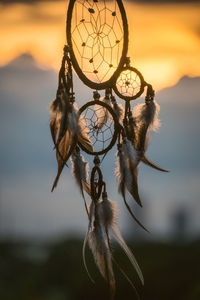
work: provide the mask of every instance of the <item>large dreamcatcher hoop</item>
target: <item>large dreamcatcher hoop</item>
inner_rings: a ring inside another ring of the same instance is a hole
[[[111,1],[99,1],[73,0],[75,1],[70,1],[67,16],[67,41],[71,51],[71,58],[73,66],[78,75],[83,82],[92,89],[100,90],[112,86],[124,64],[124,61],[127,54],[128,46],[128,28],[126,14],[121,0]]]
[[[141,162],[153,168],[163,172],[168,172],[153,163],[146,157],[150,132],[159,126],[158,114],[159,106],[154,99],[155,94],[152,86],[145,81],[140,71],[130,65],[130,60],[127,56],[128,44],[128,27],[126,15],[123,5],[122,0],[70,0],[67,15],[67,44],[64,48],[64,52],[59,74],[58,87],[55,100],[50,105],[51,118],[50,127],[55,150],[58,167],[57,174],[51,191],[56,187],[64,166],[71,160],[72,174],[79,188],[84,201],[89,223],[83,247],[83,260],[88,273],[85,256],[85,250],[87,242],[92,252],[96,264],[103,277],[108,281],[110,290],[110,298],[113,299],[115,288],[115,280],[112,263],[114,259],[111,244],[111,233],[125,252],[143,284],[144,280],[142,273],[134,257],[122,237],[116,222],[117,207],[115,202],[108,199],[106,186],[101,169],[102,160],[99,155],[106,155],[115,145],[117,140],[115,173],[118,185],[118,190],[122,197],[126,207],[133,218],[143,229],[147,230],[134,215],[131,207],[127,201],[127,193],[136,201],[138,205],[142,206],[138,185],[138,170]],[[72,66],[83,83],[93,90],[93,100],[86,102],[79,110],[76,104],[74,91]],[[141,96],[146,89],[145,103],[136,105],[131,109],[131,101]],[[87,154],[94,156],[93,167],[89,173],[89,165],[83,156],[81,150]],[[119,265],[118,265],[122,273],[132,286],[132,282],[127,277]],[[115,95],[124,100],[121,105]],[[85,194],[91,198],[89,206]],[[102,98],[99,90],[105,90]]]

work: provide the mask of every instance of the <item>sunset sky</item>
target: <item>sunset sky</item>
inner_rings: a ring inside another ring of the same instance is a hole
[[[148,4],[152,2],[142,2],[124,1],[124,3],[127,14],[129,26],[129,51],[128,53],[132,60],[132,64],[143,73],[147,81],[152,83],[157,90],[175,84],[183,75],[196,76],[200,75],[200,9],[200,3],[195,2],[173,3],[164,3]],[[63,46],[66,42],[65,31],[66,13],[68,1],[31,1],[31,4],[22,3],[0,4],[0,65],[4,65],[21,54],[26,52],[32,54],[41,68],[58,70],[61,59]]]
[[[61,177],[58,187],[54,193],[50,193],[56,170],[56,160],[49,129],[49,118],[48,105],[55,97],[57,86],[57,77],[63,51],[63,47],[66,42],[65,28],[67,7],[67,1],[6,1],[0,1],[0,134],[1,138],[0,157],[0,234],[19,234],[51,236],[64,232],[84,232],[87,227],[87,218],[84,211],[82,200],[72,178],[70,169],[65,169]],[[200,148],[199,132],[200,122],[200,89],[200,3],[188,1],[155,1],[123,1],[127,14],[129,26],[129,54],[133,66],[141,71],[147,82],[151,83],[156,90],[156,99],[161,108],[160,115],[162,125],[158,134],[153,134],[147,154],[150,159],[164,168],[169,169],[170,173],[162,174],[142,165],[139,174],[139,187],[144,206],[141,210],[136,208],[136,215],[142,219],[153,234],[161,233],[162,238],[166,237],[165,233],[173,233],[173,217],[177,211],[184,210],[189,221],[188,228],[189,232],[200,234],[200,204],[199,200],[200,164],[199,158]],[[118,202],[120,209],[120,223],[123,229],[129,228],[133,223],[128,217],[116,187],[116,180],[114,175],[116,147],[104,159],[102,166],[104,178],[108,183],[108,190],[113,200]],[[92,90],[83,85],[78,78],[74,76],[77,103],[79,107],[91,98]],[[86,156],[86,160],[93,159]]]

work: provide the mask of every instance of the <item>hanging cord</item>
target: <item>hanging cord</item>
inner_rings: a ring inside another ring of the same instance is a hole
[[[94,101],[99,101],[100,97],[100,95],[97,90],[95,91],[93,91],[93,97]]]
[[[65,45],[63,51],[64,51],[62,63],[62,72],[61,74],[64,86],[66,90],[66,92],[74,94],[73,93],[73,78],[72,65],[70,55],[70,50],[68,45]]]

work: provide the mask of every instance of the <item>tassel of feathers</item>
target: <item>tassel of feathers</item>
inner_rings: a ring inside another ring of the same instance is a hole
[[[136,150],[134,148],[131,142],[126,138],[124,138],[123,143],[118,145],[118,149],[117,156],[118,160],[117,161],[116,175],[118,179],[119,192],[121,193],[124,198],[125,196],[125,187],[140,206],[142,206],[138,192],[137,176],[138,172],[137,167],[139,162],[138,158],[138,154]]]
[[[161,168],[153,163],[146,157],[145,152],[147,150],[150,138],[150,130],[157,131],[160,125],[160,122],[158,118],[158,115],[160,108],[158,104],[155,100],[150,100],[152,101],[147,101],[143,104],[139,104],[134,108],[133,112],[133,116],[129,116],[129,124],[132,124],[132,127],[134,127],[134,136],[133,136],[129,139],[132,140],[134,146],[137,150],[140,156],[140,160],[144,163],[148,165],[153,168],[163,172],[168,172],[168,171],[162,168]]]
[[[92,202],[90,206],[89,222],[88,231],[85,238],[83,248],[83,254],[85,266],[87,271],[87,267],[85,261],[85,249],[87,241],[94,257],[95,262],[99,270],[102,275],[108,282],[110,287],[111,299],[113,299],[115,291],[115,280],[112,265],[112,260],[115,261],[112,255],[112,251],[110,241],[110,234],[114,235],[113,236],[120,245],[126,254],[137,273],[143,285],[144,283],[144,279],[142,273],[138,264],[132,253],[125,242],[121,234],[117,225],[117,206],[115,202],[111,200],[108,200],[106,192],[102,192],[102,200],[99,200],[95,203]],[[125,274],[123,275],[129,280]]]
[[[59,97],[58,97],[51,103],[50,107],[50,111],[51,117],[50,126],[52,137],[55,147],[58,166],[57,174],[52,187],[52,192],[57,185],[57,184],[62,171],[67,162],[69,158],[72,154],[78,142],[79,142],[92,152],[93,150],[92,143],[89,137],[85,132],[84,125],[82,121],[80,120],[77,107],[76,107],[75,103],[71,103],[68,98],[67,94],[61,93]]]
[[[136,148],[140,151],[145,151],[145,150],[147,146],[146,136],[149,134],[149,130],[151,130],[155,131],[159,128],[160,124],[158,117],[159,110],[160,108],[156,101],[147,101],[147,102],[143,104],[139,104],[134,108],[133,113],[133,118],[136,120],[138,133],[138,138],[136,142]]]
[[[129,212],[133,218],[144,230],[148,231],[135,216],[132,211],[126,200],[125,194],[126,190],[126,188],[140,206],[142,206],[139,195],[138,191],[137,178],[137,168],[138,160],[137,153],[138,152],[134,153],[134,149],[130,142],[126,138],[125,140],[126,143],[120,144],[118,144],[117,159],[116,163],[117,165],[115,172],[117,178],[118,184],[118,189],[120,193],[121,193],[125,204]],[[127,147],[132,147],[131,151],[128,152]]]
[[[104,219],[102,219],[102,218],[100,202],[99,200],[98,202],[94,204],[93,216],[90,216],[91,219],[93,219],[93,223],[89,231],[88,236],[88,244],[91,250],[96,264],[101,274],[104,278],[106,281],[107,279],[110,289],[110,294],[112,300],[114,298],[115,286],[115,281],[113,269],[112,264],[112,255],[111,253],[109,235],[107,234],[107,230],[104,223]]]

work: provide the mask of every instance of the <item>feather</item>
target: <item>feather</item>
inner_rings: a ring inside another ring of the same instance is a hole
[[[159,104],[154,100],[155,101],[149,101],[143,104],[139,104],[136,106],[135,107],[133,111],[133,118],[135,118],[137,122],[145,122],[149,128],[150,129],[154,131],[158,131],[157,130],[160,126],[160,120],[158,119],[158,115],[160,108]]]
[[[78,142],[85,148],[90,152],[93,152],[94,151],[93,147],[92,142],[87,134],[81,131],[78,135]]]
[[[56,141],[57,133],[58,133],[60,125],[60,116],[61,104],[61,100],[60,96],[57,96],[54,101],[51,102],[49,106],[50,116],[50,128],[52,139],[55,145]]]
[[[129,167],[135,169],[137,167],[140,160],[138,151],[134,148],[132,143],[131,142],[131,141],[126,138],[125,137],[122,145],[122,148],[124,152],[124,153],[127,157],[128,168]]]
[[[97,266],[102,276],[108,281],[110,289],[110,293],[112,298],[113,299],[115,288],[115,280],[112,265],[112,257],[109,245],[108,237],[106,234],[105,229],[101,220],[99,217],[100,215],[98,202],[95,205],[95,216],[93,229],[89,232],[88,241],[89,246],[92,252]]]
[[[79,123],[79,118],[78,109],[75,103],[70,103],[70,105],[68,115],[68,128],[72,135],[73,136],[80,133],[81,129]]]
[[[138,189],[138,185],[137,181],[138,171],[137,167],[139,162],[138,152],[136,151],[135,150],[131,142],[125,138],[124,139],[122,146],[122,155],[124,156],[125,166],[125,185],[127,189],[132,196],[138,204],[142,207],[142,204],[139,196]]]
[[[77,135],[73,136],[70,136],[70,145],[69,150],[66,157],[65,162],[66,164],[68,160],[72,154],[74,150],[77,145]]]
[[[117,165],[115,170],[115,174],[117,178],[118,184],[118,190],[122,195],[123,197],[125,194],[125,174],[126,164],[124,156],[122,152],[122,145],[120,144],[118,144],[118,150],[116,155],[117,157],[116,165]]]
[[[85,186],[84,184],[83,186],[83,182],[87,183],[88,179],[88,173],[89,169],[88,164],[80,153],[80,150],[77,146],[71,156],[72,168],[72,174],[75,179],[76,182],[79,187],[84,200],[84,202],[87,214],[89,215],[85,199],[83,190]]]
[[[92,142],[88,134],[86,134],[90,131],[89,130],[86,125],[85,122],[84,118],[81,115],[79,118],[80,133],[78,135],[78,140],[79,144],[80,144],[90,152],[93,152],[93,147]]]
[[[129,140],[133,143],[134,149],[135,147],[135,142],[137,139],[137,126],[136,121],[133,117],[131,110],[128,115],[128,117],[127,126],[125,126],[125,130],[128,141]]]
[[[82,181],[88,182],[88,176],[89,169],[88,164],[85,160],[84,157],[80,154],[80,150],[77,146],[74,152],[73,152],[71,156],[72,166],[72,173],[78,185],[81,190],[83,189],[82,185]]]
[[[85,181],[82,181],[83,188],[88,195],[91,196],[91,188],[89,183]]]
[[[56,144],[56,137],[58,129],[57,115],[56,117],[56,115],[52,117],[50,121],[50,130],[52,138],[54,145]]]
[[[125,196],[123,196],[123,199],[127,209],[128,209],[129,212],[132,217],[136,222],[139,226],[147,232],[149,232],[147,228],[146,230],[146,228],[136,217],[133,213],[131,209],[126,200]]]
[[[59,156],[59,160],[62,160],[65,166],[66,165],[67,167],[67,164],[66,164],[64,159],[61,153],[62,151],[63,153],[62,148],[64,147],[58,147],[60,146],[56,144],[56,138],[59,126],[57,121],[55,116],[55,118],[50,121],[50,128],[52,139],[53,140],[56,151],[56,155]],[[61,151],[58,149],[61,148]],[[64,140],[64,136],[62,139]]]
[[[68,154],[69,144],[70,140],[69,131],[66,131],[65,135],[62,139],[58,147],[58,150],[56,150],[56,155],[58,167],[57,174],[53,184],[51,192],[53,192],[54,189],[57,185],[59,178],[66,163],[66,159]]]
[[[106,191],[102,192],[102,200],[98,200],[95,204],[92,200],[89,209],[89,223],[87,232],[84,241],[82,255],[83,253],[83,259],[86,270],[91,280],[94,282],[89,273],[86,262],[85,255],[85,251],[87,240],[91,250],[96,264],[101,274],[109,283],[111,299],[113,299],[115,290],[115,281],[112,264],[112,259],[116,264],[116,262],[112,255],[112,249],[110,243],[110,232],[114,236],[116,240],[120,245],[128,257],[131,263],[135,269],[142,283],[144,283],[143,275],[137,262],[135,258],[123,239],[117,225],[117,219],[118,211],[116,203],[113,201],[108,199]],[[134,286],[130,280],[124,272],[118,265],[118,266],[125,277],[129,282],[134,289],[135,290]]]
[[[107,122],[110,117],[110,113],[109,112],[106,108],[106,107],[101,106],[97,104],[95,108],[96,116],[97,114],[97,119],[96,126],[99,130],[103,128],[103,127]],[[100,101],[101,101],[106,104],[109,105],[110,105],[110,98],[107,96],[103,97],[105,98],[100,98],[99,102]]]
[[[108,227],[110,224],[112,227],[113,222],[116,222],[117,218],[117,207],[116,202],[112,201],[113,200],[108,200],[107,195],[108,194],[104,192],[102,195],[102,198],[103,200],[99,202],[99,218],[101,221],[104,227]]]
[[[65,165],[73,152],[77,144],[78,140],[78,135],[80,132],[80,127],[78,123],[79,115],[78,117],[77,109],[75,105],[76,104],[69,103],[68,108],[66,112],[65,119],[65,132],[68,131],[69,133],[69,149],[64,160],[65,163]],[[59,151],[59,147],[58,146],[60,142],[59,141],[59,137],[55,146],[57,150],[58,149]]]
[[[139,104],[134,108],[133,113],[133,118],[136,120],[137,124],[137,139],[135,142],[135,148],[143,153],[146,149],[144,148],[147,148],[147,142],[146,138],[148,138],[148,134],[150,129],[155,131],[159,128],[160,122],[158,118],[158,113],[160,108],[156,101],[150,101],[143,104]]]
[[[108,200],[107,195],[108,194],[104,192],[102,195],[103,200],[99,203],[99,218],[107,229],[108,231],[112,229],[112,232],[114,236],[128,257],[130,261],[136,270],[141,281],[144,285],[144,281],[142,273],[138,264],[135,258],[123,239],[117,225],[117,218],[118,212],[117,205],[114,201],[110,200]]]
[[[153,163],[147,158],[145,154],[144,153],[141,159],[142,162],[147,165],[159,171],[164,172],[169,172],[169,171],[158,166]]]
[[[62,171],[68,160],[72,154],[77,144],[78,138],[77,139],[78,134],[80,131],[80,127],[78,123],[78,116],[77,109],[74,104],[70,103],[71,104],[67,104],[67,109],[63,111],[62,117],[63,119],[61,123],[63,128],[59,133],[56,144],[55,145],[57,157],[58,166],[58,170],[57,175],[54,181],[53,186],[51,191],[53,191],[57,184]],[[65,132],[64,136],[61,135]],[[61,133],[62,130],[62,134]]]
[[[136,125],[134,126],[136,134],[132,140],[135,148],[137,149],[140,156],[140,160],[147,165],[157,170],[164,172],[168,172],[168,171],[162,168],[161,168],[153,163],[146,157],[145,152],[147,149],[149,144],[150,136],[150,130],[157,131],[160,125],[160,120],[159,122],[158,116],[159,110],[160,108],[156,101],[151,101],[144,104],[140,104],[135,107],[133,111],[133,119],[136,120]]]
[[[67,123],[68,125],[68,119],[69,103],[69,97],[63,93],[62,93],[60,97],[59,112],[59,122],[58,131],[56,137],[56,146],[58,146],[62,139],[68,129]]]
[[[117,226],[115,225],[113,225],[112,228],[113,234],[128,257],[131,263],[134,267],[142,283],[143,284],[144,284],[144,280],[142,272],[133,254],[130,249],[129,249],[122,236]]]
[[[140,297],[138,293],[136,288],[133,283],[122,268],[121,268],[113,256],[112,259],[113,261],[119,269],[122,274],[129,283],[133,289],[137,298],[137,300],[140,300]]]
[[[129,212],[133,218],[144,230],[148,232],[148,231],[135,216],[132,211],[126,200],[125,193],[126,183],[124,182],[128,179],[126,179],[127,175],[128,177],[132,176],[129,174],[130,170],[128,169],[127,168],[125,158],[122,151],[122,145],[120,144],[118,144],[117,158],[116,162],[117,166],[116,165],[115,173],[117,178],[118,184],[118,189],[120,193],[121,193],[125,204]],[[128,172],[128,176],[127,174]]]

